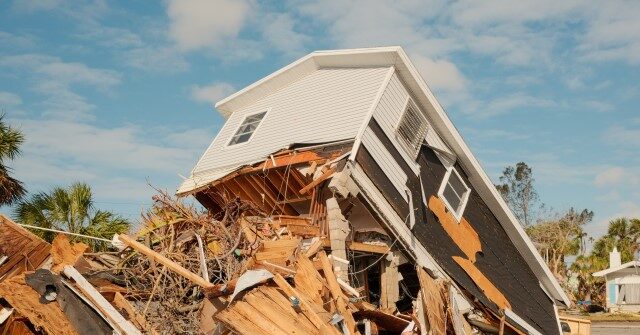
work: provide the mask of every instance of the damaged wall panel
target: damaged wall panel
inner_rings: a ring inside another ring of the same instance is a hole
[[[503,228],[473,188],[463,216],[478,234],[482,247],[483,254],[477,254],[475,265],[504,295],[511,305],[514,312],[544,334],[558,333],[553,303],[542,289],[535,276],[513,245],[505,242],[510,240]],[[487,298],[469,276],[454,260],[454,256],[466,259],[467,255],[454,241],[438,221],[437,216],[429,210],[425,222],[416,224],[412,232],[438,262],[464,289],[498,313],[496,305]],[[437,196],[438,189],[447,171],[431,148],[423,146],[418,159],[421,169],[421,175],[426,197]],[[468,185],[470,184],[462,168],[456,164],[456,168]]]

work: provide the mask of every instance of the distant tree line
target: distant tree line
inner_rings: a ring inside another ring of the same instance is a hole
[[[585,233],[584,226],[592,221],[594,215],[593,211],[587,209],[577,210],[573,207],[558,213],[542,210],[546,207],[539,199],[535,186],[532,168],[522,161],[513,166],[509,166],[504,169],[496,188],[524,228],[552,272],[574,300],[590,300],[600,304],[604,303],[605,292],[604,281],[600,278],[591,276],[593,273],[609,267],[609,254],[615,247],[620,251],[623,263],[635,259],[640,249],[640,218],[619,218],[609,222],[607,233],[596,240]],[[591,251],[586,253],[587,242],[592,243]],[[568,267],[566,260],[570,257],[575,258]]]

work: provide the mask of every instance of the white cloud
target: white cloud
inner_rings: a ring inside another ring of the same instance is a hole
[[[539,21],[543,21],[564,16],[579,8],[581,1],[573,0],[563,1],[559,2],[554,0],[540,0],[508,1],[492,0],[479,2],[475,1],[466,0],[464,1],[459,1],[450,8],[453,13],[454,21],[461,25],[475,27],[500,23],[522,23]]]
[[[2,45],[6,48],[16,49],[25,48],[29,48],[35,45],[34,38],[31,36],[17,35],[9,33],[4,31],[0,31],[0,45]]]
[[[412,57],[412,61],[429,86],[437,90],[446,90],[459,91],[464,90],[467,83],[467,79],[464,76],[458,69],[455,64],[445,60],[433,60],[419,55]]]
[[[9,92],[4,91],[0,91],[0,108],[5,107],[9,107],[19,105],[23,102],[19,95]]]
[[[76,181],[85,181],[94,186],[97,196],[120,199],[145,199],[154,192],[146,185],[146,177],[152,176],[151,182],[159,186],[172,189],[179,184],[179,173],[185,174],[209,143],[213,135],[211,127],[205,129],[197,128],[186,130],[128,125],[112,127],[101,127],[88,122],[56,118],[42,119],[21,118],[7,120],[25,134],[25,142],[22,148],[22,153],[12,164],[17,178],[26,182],[33,191],[49,187],[53,184],[64,185]]]
[[[248,15],[251,5],[246,1],[240,0],[236,1],[224,0],[169,0],[167,10],[170,21],[170,26],[169,31],[171,36],[177,43],[180,48],[184,50],[194,50],[216,46],[224,39],[229,37],[233,38],[239,33]]]
[[[299,55],[305,51],[305,45],[312,39],[308,36],[298,32],[294,29],[295,21],[289,13],[269,13],[261,20],[263,23],[262,33],[270,48],[274,48],[286,55],[294,56]]]
[[[614,144],[633,146],[637,146],[640,145],[640,127],[634,128],[631,126],[626,126],[616,125],[608,128],[603,134],[603,138],[608,142]]]
[[[636,1],[619,1],[613,0],[601,3],[597,6],[593,6],[593,11],[587,21],[587,32],[582,38],[582,42],[580,49],[585,53],[585,58],[589,60],[604,61],[621,60],[632,64],[636,64],[640,63],[640,20],[637,19],[640,15],[640,4]]]
[[[5,67],[5,72],[16,71],[27,76],[32,83],[32,89],[46,97],[42,103],[42,115],[56,115],[63,116],[69,119],[85,118],[91,118],[90,112],[96,107],[87,101],[86,98],[73,91],[73,86],[90,86],[102,91],[108,91],[113,87],[119,84],[122,76],[117,72],[111,70],[92,68],[84,64],[75,62],[65,62],[56,57],[38,54],[9,55],[0,59],[0,66]]]
[[[608,168],[598,173],[595,178],[595,184],[600,187],[612,187],[618,185],[622,183],[627,186],[637,184],[639,176],[635,176],[623,168],[618,166]]]
[[[516,93],[496,98],[488,101],[484,101],[480,100],[476,101],[471,101],[467,103],[468,106],[462,111],[466,114],[477,117],[483,118],[506,114],[521,109],[528,108],[537,108],[542,110],[556,106],[555,102],[551,100],[543,98],[531,96],[523,93]]]
[[[17,10],[31,12],[29,11],[50,10],[57,8],[65,1],[61,0],[22,0],[20,1],[14,1],[13,8]]]
[[[222,82],[218,82],[207,86],[194,86],[191,91],[191,98],[197,101],[209,103],[213,105],[217,102],[230,95],[237,90],[230,84]]]
[[[155,47],[146,45],[146,46],[135,48],[122,52],[125,63],[131,67],[151,72],[170,74],[182,72],[189,69],[189,64],[178,51],[173,48],[164,46]]]

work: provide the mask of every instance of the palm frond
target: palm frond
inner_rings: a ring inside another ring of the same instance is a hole
[[[27,193],[22,183],[16,179],[10,176],[8,168],[0,164],[0,204],[6,204],[10,205],[13,204],[23,197]]]
[[[24,141],[24,135],[20,131],[5,124],[3,120],[5,114],[0,114],[0,164],[6,159],[13,160],[20,152],[20,146]]]

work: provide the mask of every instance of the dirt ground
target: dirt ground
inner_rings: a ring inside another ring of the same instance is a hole
[[[640,335],[640,322],[594,322],[591,327],[592,331],[592,335]]]

